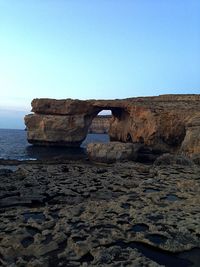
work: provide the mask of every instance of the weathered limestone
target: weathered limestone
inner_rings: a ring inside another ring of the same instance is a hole
[[[70,146],[79,146],[84,139],[87,134],[87,130],[91,122],[86,116],[82,115],[65,116],[59,115],[51,115],[31,114],[26,116],[25,120],[26,126],[28,130],[28,140],[30,143],[42,145],[65,146],[69,145]]]
[[[188,154],[200,154],[200,116],[198,113],[198,115],[191,118],[186,125],[186,134],[183,142],[180,149]]]
[[[111,141],[116,141],[140,143],[152,150],[166,152],[181,152],[188,155],[199,154],[200,150],[200,95],[160,95],[162,96],[150,97],[131,98],[122,100],[89,100],[85,101],[68,99],[64,100],[46,99],[34,99],[32,102],[32,111],[36,113],[25,117],[25,123],[27,127],[28,139],[30,143],[42,145],[56,145],[79,146],[86,136],[90,125],[94,117],[102,110],[112,110],[112,118],[110,122],[110,126],[109,133]]]
[[[112,117],[111,115],[107,115],[99,116],[99,115],[93,119],[88,131],[90,133],[108,133],[110,126],[111,117]]]
[[[146,165],[133,162],[125,162],[102,166],[81,161],[63,161],[61,165],[57,161],[49,162],[45,161],[19,162],[17,171],[0,173],[0,266],[42,267],[65,266],[99,267],[128,266],[152,267],[165,266],[199,266],[200,258],[200,207],[199,203],[200,187],[200,166],[182,165],[178,164],[177,160],[162,164]]]
[[[112,163],[117,161],[130,160],[135,160],[137,157],[137,153],[141,145],[137,144],[129,143],[115,142],[111,142],[109,143],[94,143],[88,144],[87,148],[87,152],[90,159],[94,161],[106,163]]]

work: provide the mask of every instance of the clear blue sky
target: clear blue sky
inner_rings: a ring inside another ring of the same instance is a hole
[[[30,103],[33,98],[39,97],[88,99],[93,98],[123,98],[144,95],[155,95],[169,93],[200,93],[200,0],[51,0],[0,0],[0,127],[17,127],[18,119],[14,125],[12,120],[5,122],[5,114],[17,110],[26,113],[30,110]]]

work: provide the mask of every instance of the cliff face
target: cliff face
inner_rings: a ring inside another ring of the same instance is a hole
[[[108,133],[110,125],[110,123],[112,116],[108,115],[103,115],[105,116],[98,116],[93,119],[88,131],[88,133],[95,133],[99,134]]]
[[[162,96],[133,98],[118,100],[89,100],[85,101],[68,99],[64,100],[44,99],[34,99],[32,102],[32,110],[36,114],[26,115],[25,120],[29,142],[35,144],[57,145],[76,146],[80,145],[86,136],[92,121],[101,110],[112,110],[112,117],[110,121],[110,126],[109,133],[111,140],[116,141],[139,143],[154,150],[177,152],[183,152],[189,155],[193,154],[200,153],[200,95],[160,95]],[[94,125],[98,125],[98,122],[94,122]]]

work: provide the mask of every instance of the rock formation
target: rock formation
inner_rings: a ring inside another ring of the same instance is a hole
[[[191,155],[200,153],[200,95],[160,95],[162,96],[132,98],[120,100],[88,100],[84,101],[68,99],[64,100],[46,99],[34,99],[32,102],[32,111],[36,114],[30,114],[25,117],[25,123],[27,128],[28,140],[31,144],[46,145],[54,145],[79,146],[86,136],[90,125],[93,119],[101,110],[112,110],[112,116],[109,132],[111,141],[117,141],[139,143],[153,151],[172,152],[182,152],[186,154]]]
[[[137,153],[141,145],[137,144],[129,143],[115,142],[111,142],[109,143],[92,143],[88,144],[87,148],[87,152],[89,157],[92,161],[107,163],[112,163],[117,161],[121,161],[131,159],[131,160],[135,159],[136,161],[137,157]]]
[[[104,116],[99,115],[93,119],[88,131],[89,133],[100,134],[108,133],[110,126],[111,117],[113,116],[109,115],[102,115]]]
[[[170,161],[168,165],[157,164],[152,166],[133,162],[119,163],[101,166],[77,161],[50,162],[44,161],[20,162],[16,171],[5,170],[0,172],[0,266],[9,267],[51,267],[60,266],[100,267],[104,266],[109,267],[125,266],[134,267],[169,267],[199,266],[200,258],[200,232],[199,221],[200,207],[199,203],[200,187],[200,166],[181,165]],[[8,168],[8,163],[4,166]]]

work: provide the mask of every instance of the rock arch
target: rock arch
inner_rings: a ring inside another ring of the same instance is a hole
[[[32,111],[35,113],[25,116],[25,121],[28,141],[33,144],[40,145],[67,146],[71,147],[80,145],[87,135],[88,129],[94,117],[102,110],[112,110],[112,118],[110,124],[109,134],[111,141],[115,141],[141,143],[145,146],[156,150],[177,152],[178,151],[189,154],[200,153],[200,95],[162,95],[154,97],[132,98],[120,100],[79,100],[65,99],[61,100],[49,99],[34,99],[32,102]]]

